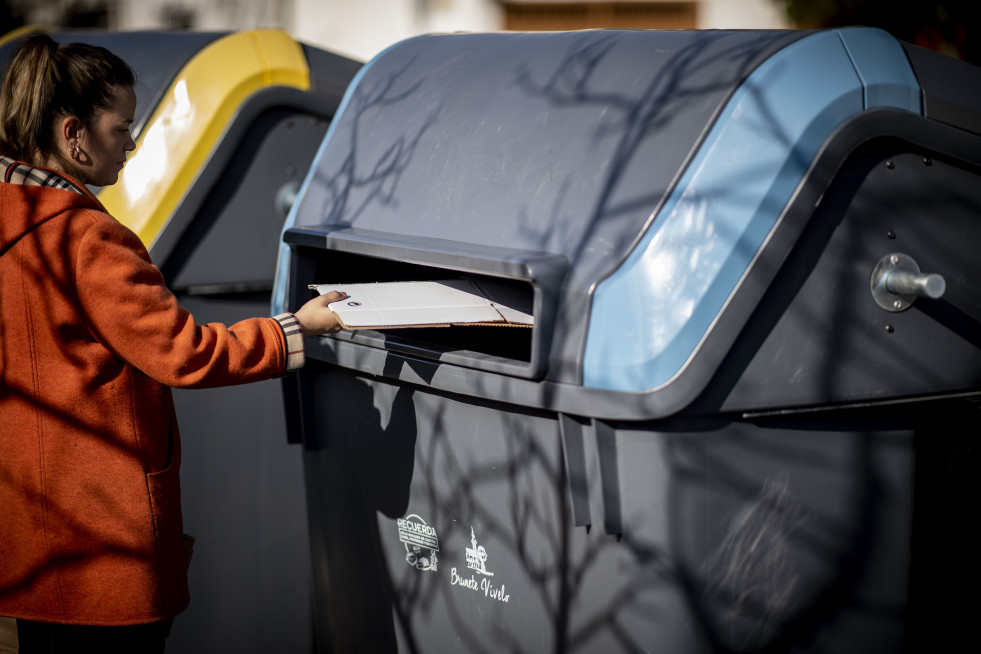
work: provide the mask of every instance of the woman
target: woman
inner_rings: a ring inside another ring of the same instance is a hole
[[[136,235],[109,216],[87,187],[114,184],[134,143],[130,131],[136,105],[133,70],[106,49],[82,44],[58,45],[45,35],[32,35],[16,51],[0,90],[0,313],[0,616],[16,619],[21,651],[79,651],[88,646],[104,651],[163,651],[172,618],[187,606],[188,596],[178,477],[180,446],[170,387],[213,387],[273,378],[303,365],[303,336],[337,332],[340,327],[326,304],[344,297],[337,292],[313,299],[293,314],[245,320],[230,327],[218,324],[200,325],[176,301]]]

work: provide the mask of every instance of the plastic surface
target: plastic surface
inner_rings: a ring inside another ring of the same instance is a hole
[[[972,550],[963,517],[977,497],[958,485],[978,477],[976,460],[956,453],[976,429],[980,364],[976,287],[978,137],[922,116],[904,55],[883,33],[857,30],[819,33],[609,32],[432,36],[398,44],[368,65],[349,89],[285,229],[290,279],[277,278],[287,306],[297,305],[308,282],[401,280],[450,272],[505,280],[535,296],[535,336],[525,357],[468,351],[492,338],[480,333],[457,342],[402,338],[393,330],[347,332],[306,341],[307,366],[287,380],[291,438],[302,443],[311,531],[317,646],[321,651],[704,652],[915,652],[969,631]],[[683,256],[679,285],[679,334],[701,319],[673,381],[648,391],[637,349],[650,346],[629,320],[647,316],[651,277],[624,278],[620,303],[590,309],[590,302],[619,269],[644,272],[645,251]],[[874,263],[898,245],[950,281],[944,296],[895,315],[877,308],[868,288]],[[640,391],[582,385],[583,364],[629,370]],[[624,358],[583,357],[594,336]],[[586,333],[602,307],[603,331]]]
[[[922,47],[904,43],[903,47],[922,88],[924,114],[930,118],[981,135],[981,68]]]
[[[298,286],[336,277],[332,265],[374,273],[405,261],[426,266],[418,280],[472,272],[538,282],[491,260],[521,248],[531,256],[565,258],[568,272],[548,283],[554,304],[542,303],[552,322],[538,319],[530,356],[490,367],[465,344],[437,346],[370,331],[341,334],[307,343],[312,356],[370,374],[388,374],[391,358],[412,357],[431,388],[581,415],[614,419],[670,416],[691,404],[722,371],[727,358],[748,356],[732,350],[769,285],[779,281],[780,267],[846,160],[872,141],[909,141],[924,152],[972,151],[958,131],[918,114],[920,100],[903,49],[882,31],[858,29],[788,34],[600,31],[565,34],[450,35],[422,37],[398,44],[365,66],[349,88],[285,228],[320,236],[303,244],[302,253],[321,274],[297,279]],[[651,281],[637,275],[636,288],[627,282],[617,305],[600,311],[604,287],[629,268],[628,255],[642,259],[640,242],[656,233],[689,180],[718,183],[705,198],[716,210],[703,214],[704,223],[676,224],[691,269],[676,282],[688,295],[656,315],[644,305]],[[830,388],[813,387],[794,397],[803,404],[929,392],[932,385],[895,375],[879,380],[864,370]],[[665,345],[663,360],[643,360],[652,340],[632,320],[641,315],[661,329],[676,310],[679,348]],[[929,70],[946,75],[945,96],[970,105],[970,88],[957,97],[955,79],[964,66],[939,56]],[[274,310],[284,306],[290,256],[281,252]],[[782,394],[773,387],[744,409],[767,410]],[[513,153],[496,159],[479,154],[504,142],[516,143]],[[833,358],[833,342],[807,349]],[[490,247],[478,262],[459,253]],[[843,335],[865,329],[861,323],[838,326]],[[741,97],[756,114],[734,111]],[[819,101],[812,96],[823,83],[830,94]],[[684,324],[687,301],[698,319]],[[943,386],[954,389],[972,381],[958,378]],[[581,147],[589,156],[558,156]],[[547,81],[538,94],[527,79]],[[461,202],[465,213],[450,212],[450,202]],[[497,162],[499,175],[487,176],[489,162]],[[628,110],[639,114],[633,122],[623,119]],[[786,84],[782,96],[770,81]]]
[[[627,391],[643,391],[665,384],[682,369],[724,305],[784,209],[826,137],[849,117],[871,106],[894,106],[918,112],[918,91],[899,44],[875,30],[842,31],[853,52],[845,48],[838,31],[817,33],[787,47],[762,64],[735,93],[651,226],[623,266],[597,287],[591,313],[583,376],[584,386]],[[856,59],[865,79],[856,73]]]
[[[399,43],[369,62],[350,86],[338,114],[327,135],[286,226],[370,230],[391,236],[435,239],[562,256],[569,260],[569,273],[562,286],[548,361],[548,378],[568,383],[580,383],[587,310],[592,287],[626,256],[734,88],[763,60],[803,34],[783,32],[657,32],[603,30],[566,33],[459,34],[420,37]],[[281,257],[273,310],[285,302],[288,253]]]

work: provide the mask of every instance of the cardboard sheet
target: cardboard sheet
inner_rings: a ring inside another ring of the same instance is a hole
[[[444,327],[460,325],[531,327],[534,321],[533,316],[513,306],[518,298],[502,289],[469,280],[443,280],[439,281],[424,281],[309,285],[320,294],[338,290],[349,294],[345,299],[328,305],[346,329],[387,329],[417,327]]]

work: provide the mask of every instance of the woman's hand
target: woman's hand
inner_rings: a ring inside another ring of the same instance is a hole
[[[294,314],[304,336],[312,336],[336,333],[342,329],[336,315],[328,309],[327,304],[347,298],[347,293],[332,291],[308,301],[298,310]]]

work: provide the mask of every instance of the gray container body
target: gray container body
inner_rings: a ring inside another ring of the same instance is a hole
[[[319,651],[704,652],[901,652],[943,647],[966,633],[961,620],[976,602],[959,589],[962,578],[978,579],[963,517],[979,496],[971,437],[977,433],[981,363],[976,248],[981,241],[981,123],[976,96],[979,69],[899,43],[875,29],[813,32],[595,32],[427,36],[400,43],[367,64],[348,90],[288,221],[276,291],[292,309],[308,297],[307,284],[463,278],[507,284],[535,317],[534,329],[460,328],[352,332],[307,340],[308,365],[285,385],[290,438],[303,446]],[[900,254],[945,280],[941,298],[889,294],[884,308],[873,277]]]

